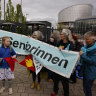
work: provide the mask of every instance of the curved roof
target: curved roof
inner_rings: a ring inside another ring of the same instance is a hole
[[[58,21],[59,23],[64,22],[74,22],[80,18],[89,17],[87,16],[92,16],[92,14],[93,6],[90,4],[77,4],[79,5],[75,5],[65,8],[59,12],[58,17]]]
[[[73,5],[69,7],[67,7],[63,9],[59,12],[59,14],[63,11],[69,8],[74,7],[80,5],[84,5],[82,6],[87,5],[88,5],[92,7],[94,6],[90,4],[76,4],[78,5]]]

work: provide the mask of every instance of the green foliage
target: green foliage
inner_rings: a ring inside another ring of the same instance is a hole
[[[23,14],[21,5],[19,4],[16,5],[16,11],[13,9],[15,9],[13,5],[12,4],[11,0],[8,0],[6,12],[6,22],[13,22],[22,23],[23,25],[22,30],[23,30],[22,34],[26,34],[25,30],[26,32],[26,18]],[[16,32],[19,33],[20,33],[20,29],[21,30],[19,26],[16,27]]]
[[[18,22],[23,24],[22,29],[22,34],[24,34],[25,36],[26,32],[26,18],[23,14],[22,9],[20,4],[17,4],[15,14],[15,19],[16,21],[14,22]],[[18,31],[18,28],[16,28],[18,32],[19,30],[20,32],[20,27]]]
[[[18,22],[22,23],[22,18],[23,14],[22,13],[22,9],[20,4],[17,4],[15,14],[15,18],[16,22]]]
[[[26,35],[26,17],[24,16],[22,16],[22,20],[23,28],[23,33],[22,34]]]
[[[16,28],[16,33],[19,33],[20,35],[20,27],[18,25]]]
[[[14,10],[14,6],[12,4],[11,0],[8,0],[6,13],[5,17],[6,15],[5,20],[7,22],[14,22],[15,21],[15,17],[14,19],[15,15],[14,12],[15,14]]]

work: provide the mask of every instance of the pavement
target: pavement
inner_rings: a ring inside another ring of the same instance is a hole
[[[27,71],[26,67],[23,67],[23,66],[16,63],[15,69],[14,74],[15,72],[15,79],[13,81],[13,93],[12,95],[8,95],[8,82],[6,82],[6,89],[4,93],[0,94],[0,96],[50,96],[51,93],[53,89],[53,82],[48,82],[48,80],[46,80],[42,79],[41,82],[41,90],[39,91],[37,91],[36,87],[35,89],[31,89],[30,87],[32,83],[32,79],[31,75],[30,78],[28,78]],[[77,78],[77,83],[75,84],[70,84],[70,88],[69,92],[70,90],[70,95],[68,96],[84,96],[82,84],[82,80],[78,79]],[[61,82],[60,81],[59,87],[59,91],[58,96],[64,96],[63,94],[63,90]],[[96,82],[95,82],[92,89],[93,96],[96,96]],[[22,61],[25,57],[23,56],[19,56],[18,59],[18,61]],[[0,82],[0,89],[1,87],[1,80]]]

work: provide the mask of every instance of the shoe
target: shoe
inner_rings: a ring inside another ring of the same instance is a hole
[[[12,88],[9,88],[9,95],[12,95],[13,93],[13,92]]]
[[[53,82],[53,80],[51,79],[49,79],[49,82]]]
[[[0,90],[0,94],[4,92],[5,91],[5,87],[2,87]]]
[[[52,93],[51,96],[56,96],[56,94],[54,93]]]
[[[33,82],[31,88],[34,89],[35,87],[35,82]]]
[[[74,84],[77,82],[75,81],[69,80],[69,83]]]
[[[38,83],[37,88],[38,91],[40,91],[40,83]]]

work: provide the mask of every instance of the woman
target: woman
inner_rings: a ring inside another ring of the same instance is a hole
[[[43,34],[39,31],[34,31],[36,32],[33,32],[32,38],[34,38],[36,40],[40,40],[40,41],[44,39],[44,38]],[[34,89],[35,88],[36,78],[36,73],[31,70],[29,71],[32,73],[32,77],[33,81],[31,88]],[[40,72],[38,75],[38,82],[37,89],[39,92],[40,88]]]
[[[85,43],[86,45],[85,44],[83,48],[82,46],[80,53],[79,53],[81,57],[81,60],[83,68],[83,90],[85,94],[85,96],[92,96],[92,90],[93,84],[96,79],[96,32],[88,31],[90,32],[85,33],[84,36]]]
[[[73,50],[74,46],[73,48],[73,43],[72,42],[74,41],[72,37],[71,36],[70,30],[68,29],[63,29],[61,33],[61,39],[58,45],[59,50]],[[55,73],[54,74],[54,81],[53,94],[52,92],[51,96],[56,96],[58,93],[58,88],[59,90],[58,86],[60,81],[61,81],[63,86],[64,96],[69,96],[69,82],[68,78],[62,76]]]
[[[60,40],[60,32],[56,31],[54,31],[52,35],[51,33],[51,35],[48,42],[47,43],[53,46],[57,46],[57,45]],[[48,71],[48,78],[49,82],[53,82],[53,72],[49,70]]]

